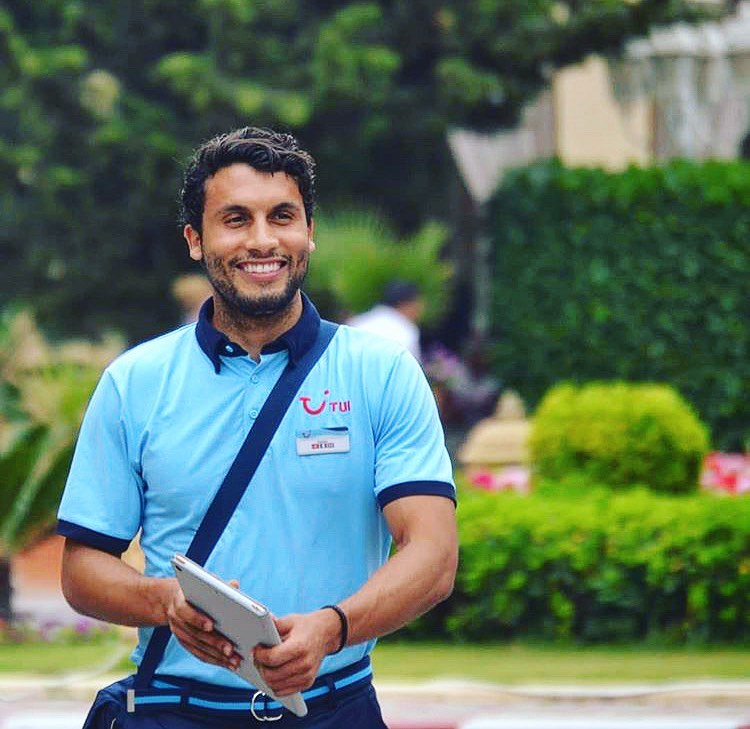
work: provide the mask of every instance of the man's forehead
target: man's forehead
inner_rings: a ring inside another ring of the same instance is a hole
[[[205,181],[205,189],[206,203],[225,204],[227,199],[243,199],[249,202],[254,200],[260,203],[277,201],[302,206],[302,197],[296,180],[284,171],[269,172],[258,170],[246,163],[235,163],[220,169]]]

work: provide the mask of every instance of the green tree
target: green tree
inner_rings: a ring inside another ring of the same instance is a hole
[[[136,340],[160,331],[177,321],[176,305],[165,295],[171,279],[188,265],[174,220],[179,161],[198,140],[245,122],[293,129],[320,160],[319,190],[327,205],[369,206],[384,211],[401,231],[414,232],[426,219],[445,219],[455,180],[444,137],[451,124],[490,129],[513,124],[524,105],[545,85],[553,68],[576,61],[593,51],[616,51],[625,39],[646,32],[650,25],[695,16],[683,0],[386,0],[358,2],[283,0],[5,0],[0,10],[0,210],[2,214],[0,291],[31,303],[46,330],[94,335],[114,325]]]

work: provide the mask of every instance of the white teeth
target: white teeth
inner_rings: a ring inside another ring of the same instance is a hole
[[[275,272],[281,268],[281,263],[277,262],[265,263],[256,263],[246,262],[241,265],[242,269],[251,273],[255,273],[262,274]]]

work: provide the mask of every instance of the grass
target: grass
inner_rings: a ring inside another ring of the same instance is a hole
[[[419,681],[440,678],[458,678],[505,684],[590,684],[717,680],[747,680],[750,675],[750,647],[662,648],[616,646],[584,647],[517,644],[487,645],[460,645],[408,644],[386,639],[379,644],[372,656],[376,675],[382,681]],[[18,672],[50,675],[89,670],[95,672],[111,662],[114,653],[124,651],[121,643],[111,641],[92,645],[63,645],[51,643],[30,643],[15,645],[0,645],[0,673]],[[110,671],[124,675],[132,670],[132,664],[124,658]]]
[[[0,644],[0,674],[13,672],[50,675],[89,670],[93,671],[110,663],[115,654],[122,655],[124,650],[123,644],[118,640],[112,640],[88,644],[72,644],[33,642],[6,644]],[[120,664],[116,670],[120,671]]]
[[[588,647],[515,644],[453,646],[380,642],[372,655],[376,675],[382,680],[428,680],[434,678],[461,678],[503,684],[596,684],[715,680],[747,680],[750,675],[750,647],[662,648],[615,646]]]

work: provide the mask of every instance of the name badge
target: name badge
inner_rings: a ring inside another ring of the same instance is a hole
[[[350,451],[350,437],[347,428],[330,428],[297,433],[296,446],[297,454],[301,456],[318,455],[337,453],[345,453]]]

